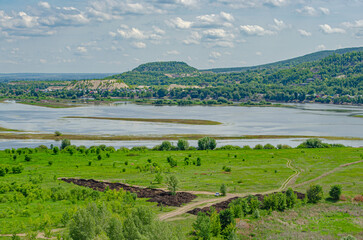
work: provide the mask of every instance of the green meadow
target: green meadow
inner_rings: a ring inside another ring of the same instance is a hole
[[[306,205],[297,207],[296,211],[306,223],[303,231],[312,231],[317,228],[314,224],[322,225],[329,236],[339,236],[340,232],[355,234],[363,231],[362,222],[362,205],[355,203],[355,208],[359,209],[358,216],[351,215],[345,219],[339,208],[350,208],[350,199],[363,193],[363,161],[363,148],[292,149],[228,150],[154,151],[141,148],[133,150],[94,147],[89,149],[81,148],[56,152],[45,148],[10,150],[0,151],[0,167],[9,169],[21,166],[21,173],[16,174],[9,172],[0,177],[0,234],[42,232],[57,228],[61,234],[65,227],[65,211],[70,215],[91,201],[108,202],[117,210],[116,203],[105,193],[101,192],[94,196],[93,190],[60,181],[59,178],[81,178],[124,183],[153,188],[166,188],[165,179],[169,176],[174,175],[180,180],[178,191],[196,191],[219,192],[221,184],[226,184],[228,193],[244,195],[274,191],[278,191],[290,176],[298,172],[298,177],[292,181],[288,182],[287,186],[304,193],[310,184],[303,183],[319,178],[312,184],[321,184],[327,197],[331,185],[340,184],[343,189],[342,193],[348,201],[341,203],[333,203],[324,200],[322,205],[338,209],[327,216],[318,216],[324,219],[315,222],[303,214],[305,208],[315,212],[320,211],[317,204],[312,207]],[[274,224],[279,224],[282,232],[286,226],[279,222],[257,227],[257,222],[266,221],[271,216],[262,212],[262,217],[258,220],[251,218],[245,220],[257,231],[247,230],[248,234],[241,234],[242,238],[259,237],[264,238],[269,234],[277,234]],[[195,220],[195,216],[184,213],[174,219],[169,219],[168,223],[179,226],[185,238],[189,238],[188,233],[192,230],[191,223]],[[147,206],[157,215],[176,210],[177,207],[160,207],[155,203],[146,202],[146,199],[139,198],[134,201],[126,202],[132,206]],[[214,198],[212,195],[199,195],[195,201]],[[158,171],[165,180],[158,184],[155,179]],[[339,220],[332,225],[324,220],[332,217]],[[334,224],[348,228],[338,232]],[[124,207],[115,212],[120,213],[129,211]],[[343,224],[350,219],[354,219],[350,226]],[[345,164],[359,162],[350,166],[338,167]],[[32,190],[20,188],[25,184]],[[56,197],[61,193],[69,197]],[[3,239],[12,239],[3,235]],[[282,218],[287,217],[279,212]],[[244,232],[242,227],[237,231]],[[323,175],[333,170],[331,174]],[[297,188],[293,186],[301,184]]]

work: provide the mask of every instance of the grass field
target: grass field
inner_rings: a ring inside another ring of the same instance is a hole
[[[148,187],[165,188],[165,183],[157,184],[155,178],[157,168],[161,171],[164,178],[175,174],[180,181],[180,190],[187,191],[201,191],[218,192],[221,184],[226,183],[229,193],[243,194],[252,193],[260,193],[278,189],[295,171],[287,167],[287,163],[291,160],[291,166],[300,172],[299,176],[291,186],[316,178],[344,164],[363,160],[363,149],[357,148],[330,148],[328,149],[294,149],[252,150],[166,151],[155,151],[145,150],[141,151],[119,150],[115,152],[102,151],[91,153],[75,151],[72,155],[66,151],[55,155],[49,150],[40,149],[36,152],[19,154],[6,151],[0,151],[0,165],[16,166],[20,164],[25,168],[21,174],[7,174],[0,178],[0,187],[5,184],[17,184],[33,182],[37,186],[50,194],[52,188],[61,187],[66,190],[84,188],[62,182],[56,179],[62,177],[70,177],[113,181]],[[327,202],[322,204],[322,208],[318,207],[302,206],[290,211],[296,211],[297,217],[286,224],[279,222],[277,218],[286,223],[289,213],[272,213],[277,215],[274,221],[270,221],[271,216],[267,215],[258,220],[252,219],[245,220],[251,227],[241,235],[247,238],[255,236],[259,239],[264,239],[268,236],[276,236],[286,231],[288,225],[295,226],[286,233],[286,240],[290,236],[305,236],[303,232],[316,232],[316,237],[323,236],[338,237],[340,233],[358,235],[363,232],[362,219],[362,205],[353,205],[349,203],[336,204]],[[11,192],[0,194],[0,234],[25,233],[31,231],[44,231],[44,229],[55,229],[64,227],[60,222],[64,211],[72,211],[87,204],[87,200],[65,200],[57,201],[37,199],[30,201]],[[340,183],[343,187],[343,195],[349,199],[363,192],[363,162],[342,168],[314,182],[322,185],[327,196],[331,185]],[[169,223],[180,226],[185,234],[191,231],[191,224],[196,217],[184,213]],[[160,207],[143,199],[138,199],[135,204],[149,206],[156,214],[160,213]],[[167,160],[168,156],[177,161],[177,167],[171,167]],[[315,212],[324,211],[316,218],[307,216],[308,211]],[[296,227],[298,219],[305,219],[302,229]],[[176,209],[176,207],[164,207],[162,212],[168,212]],[[304,185],[296,189],[304,193],[309,185]],[[201,166],[193,165],[199,157],[201,161]],[[198,199],[207,199],[213,197],[200,195]],[[25,154],[31,157],[30,161],[25,161]],[[346,214],[342,209],[352,209]],[[270,223],[266,225],[260,225],[261,221]],[[99,200],[103,201],[104,197],[102,192]],[[187,157],[190,165],[184,164]],[[18,196],[20,201],[11,201]],[[230,168],[230,172],[222,169]],[[350,214],[355,211],[357,216]],[[338,226],[345,228],[340,231]],[[327,207],[329,211],[321,210]],[[345,225],[349,221],[351,225]],[[239,231],[243,230],[242,226]]]

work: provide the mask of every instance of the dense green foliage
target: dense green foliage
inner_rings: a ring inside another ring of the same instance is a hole
[[[316,203],[323,199],[323,190],[321,186],[319,185],[311,185],[307,191],[307,198],[309,203]]]
[[[168,104],[189,105],[198,102],[205,104],[228,104],[232,101],[246,102],[253,101],[249,103],[264,101],[291,102],[303,102],[310,101],[314,102],[339,104],[344,103],[363,104],[363,76],[362,72],[363,66],[362,59],[363,51],[340,54],[333,54],[317,61],[305,62],[286,67],[255,69],[242,72],[222,73],[224,74],[194,72],[194,68],[178,62],[144,64],[134,70],[110,77],[115,78],[127,84],[131,87],[111,90],[106,89],[95,91],[88,89],[61,89],[48,91],[49,86],[65,86],[69,83],[59,82],[20,82],[16,84],[0,84],[0,97],[41,100],[50,98],[69,99],[90,98],[98,100],[114,98],[124,98],[138,100],[141,104],[143,99],[158,99],[162,101],[166,98],[178,102],[161,102],[156,104]],[[166,88],[172,84],[184,85],[188,88],[177,87],[173,88]],[[167,74],[169,72],[185,72],[183,73]],[[137,88],[139,85],[151,87]]]
[[[339,200],[342,192],[342,188],[341,185],[333,185],[330,190],[329,193],[329,195],[332,199],[336,201]]]

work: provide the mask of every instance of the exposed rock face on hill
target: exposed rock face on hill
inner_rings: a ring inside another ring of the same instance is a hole
[[[117,89],[128,88],[128,85],[119,80],[113,79],[109,80],[86,80],[78,81],[74,83],[72,83],[66,87],[67,90],[76,89],[98,90],[113,90]]]

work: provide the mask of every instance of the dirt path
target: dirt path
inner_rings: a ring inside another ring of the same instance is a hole
[[[159,217],[160,220],[165,220],[178,216],[187,212],[195,208],[200,207],[203,205],[203,207],[208,207],[214,204],[228,200],[231,198],[238,197],[244,197],[249,195],[262,194],[262,195],[283,191],[290,183],[296,179],[301,172],[299,169],[294,168],[291,164],[292,160],[288,159],[286,159],[287,161],[286,166],[294,171],[294,174],[293,174],[286,179],[278,189],[270,190],[265,192],[253,193],[243,193],[229,194],[225,197],[218,198],[205,200],[192,203],[179,208],[177,210],[163,214],[160,214]],[[200,194],[213,195],[216,193],[204,191],[184,191],[186,192],[194,194]]]
[[[55,237],[49,237],[51,238],[46,237],[44,232],[39,232],[38,234],[37,232],[36,239],[58,239]],[[60,229],[55,229],[51,230],[52,235],[53,234],[59,232],[64,229],[58,228]],[[0,234],[0,237],[13,237],[13,234]],[[17,234],[16,235],[16,236],[21,237],[25,237],[28,235],[25,233],[19,233]]]
[[[330,171],[326,172],[319,176],[315,178],[298,184],[294,185],[295,188],[311,183],[319,180],[326,176],[327,176],[345,167],[360,163],[362,163],[363,161],[363,160],[358,161],[354,162],[353,162],[340,165],[340,166]]]

